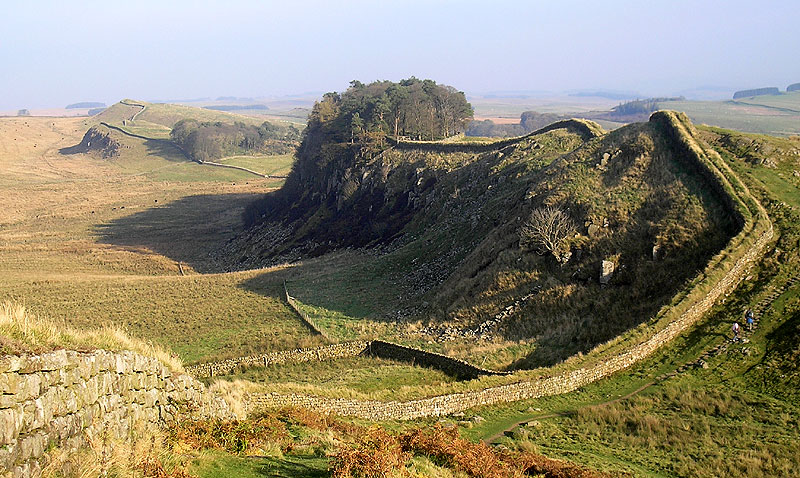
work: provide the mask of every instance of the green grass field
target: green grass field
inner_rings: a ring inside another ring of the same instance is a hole
[[[780,136],[800,135],[800,112],[796,111],[779,110],[763,105],[780,104],[782,96],[770,97],[760,96],[753,100],[737,101],[670,101],[659,106],[669,109],[685,112],[694,123],[711,125],[745,132],[769,134]],[[790,100],[799,95],[791,94]],[[786,102],[791,106],[794,102]]]
[[[749,98],[742,98],[735,101],[741,103],[764,106],[788,112],[800,113],[800,92],[795,91],[795,92],[784,93],[780,95],[766,95]]]

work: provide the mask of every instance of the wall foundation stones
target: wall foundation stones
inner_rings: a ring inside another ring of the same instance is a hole
[[[104,428],[118,438],[125,438],[131,429],[140,424],[161,424],[174,417],[179,403],[188,401],[196,407],[200,416],[233,417],[227,402],[210,394],[201,383],[184,373],[175,373],[156,359],[129,352],[111,352],[100,350],[88,353],[59,350],[39,355],[0,356],[0,470],[7,470],[15,477],[39,476],[45,450],[54,445],[73,448],[82,444],[86,437],[96,436]]]

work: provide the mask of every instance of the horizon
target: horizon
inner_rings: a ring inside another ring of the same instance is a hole
[[[231,4],[195,3],[182,0],[163,5],[149,0],[130,5],[90,1],[79,7],[50,0],[33,5],[15,4],[0,23],[5,34],[0,53],[2,64],[0,110],[59,108],[75,102],[96,101],[111,104],[123,98],[182,98],[318,96],[326,91],[343,91],[354,78],[367,83],[378,79],[429,78],[475,96],[503,93],[562,94],[573,91],[623,91],[641,97],[678,95],[709,90],[693,99],[707,99],[737,90],[773,86],[781,89],[800,80],[800,65],[791,61],[798,41],[793,27],[800,22],[800,13],[791,1],[774,1],[754,7],[746,2],[666,2],[653,5],[619,0],[600,4],[574,0],[556,5],[507,1],[485,8],[479,1],[391,2],[376,4],[360,0],[333,5],[317,1],[293,3],[242,1]]]

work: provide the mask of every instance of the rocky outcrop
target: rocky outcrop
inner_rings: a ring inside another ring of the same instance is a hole
[[[107,159],[119,157],[121,150],[124,146],[119,141],[112,137],[110,131],[102,126],[91,126],[79,144],[68,148],[64,148],[59,151],[63,154],[93,153],[99,153],[103,159]]]
[[[172,371],[156,359],[131,352],[110,352],[102,350],[86,353],[58,350],[40,355],[0,356],[0,469],[8,470],[16,477],[39,476],[45,451],[53,446],[75,448],[84,445],[87,437],[96,436],[103,430],[108,430],[118,438],[125,438],[134,425],[143,423],[164,424],[173,420],[181,403],[192,404],[200,416],[234,417],[224,400],[209,393],[202,384],[187,374]]]

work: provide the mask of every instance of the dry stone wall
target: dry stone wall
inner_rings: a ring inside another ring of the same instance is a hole
[[[482,142],[457,142],[397,140],[389,136],[386,140],[396,148],[402,150],[417,150],[448,153],[462,152],[467,153],[477,153],[498,150],[534,136],[558,129],[565,129],[579,135],[586,141],[604,134],[601,126],[593,121],[581,119],[567,119],[553,123],[526,135],[486,143]]]
[[[334,360],[340,358],[362,355],[389,359],[437,369],[460,379],[473,379],[483,375],[508,375],[509,372],[494,371],[480,368],[461,360],[444,355],[382,341],[356,341],[309,348],[302,348],[205,363],[186,367],[187,372],[196,377],[210,377],[228,374],[251,367],[281,364]]]
[[[667,129],[677,151],[701,171],[718,191],[728,195],[727,205],[742,223],[741,232],[729,242],[737,249],[729,253],[738,259],[720,257],[704,274],[722,273],[722,278],[711,285],[707,279],[700,282],[684,301],[686,309],[678,318],[668,323],[646,339],[616,354],[600,353],[592,358],[595,363],[553,376],[468,392],[444,395],[404,402],[392,401],[388,402],[339,399],[292,394],[254,394],[248,397],[246,405],[249,411],[280,406],[299,406],[319,411],[376,420],[398,419],[405,420],[428,416],[442,416],[481,406],[565,393],[622,370],[645,358],[669,342],[696,322],[722,297],[730,293],[744,277],[754,262],[763,256],[774,235],[773,226],[764,209],[714,152],[702,148],[698,143],[689,121],[672,112],[654,113],[655,121]],[[699,291],[710,285],[710,289],[699,297]]]
[[[131,352],[110,352],[101,350],[85,353],[60,350],[39,355],[0,356],[0,470],[7,470],[15,477],[39,476],[45,450],[54,445],[75,449],[84,444],[87,437],[96,436],[104,429],[121,438],[126,438],[135,423],[167,423],[173,419],[179,403],[186,402],[193,404],[201,416],[234,417],[225,401],[209,393],[201,383],[187,374],[173,372],[158,360]]]
[[[258,366],[266,366],[287,363],[297,363],[332,360],[339,358],[358,356],[366,350],[370,343],[362,341],[355,341],[310,348],[301,348],[236,358],[220,361],[203,363],[186,367],[187,372],[196,377],[210,377],[228,374],[246,368]]]

